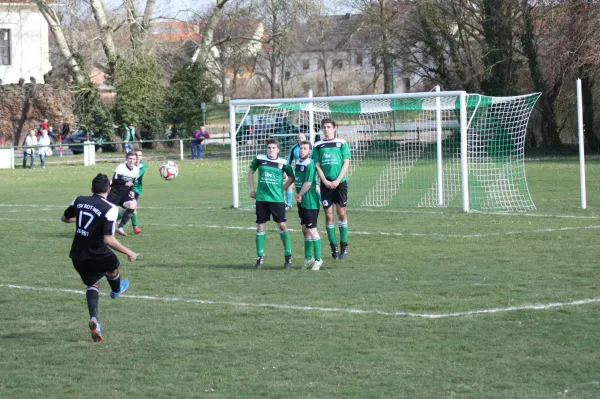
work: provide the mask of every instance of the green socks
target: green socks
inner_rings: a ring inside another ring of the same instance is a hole
[[[256,246],[257,256],[260,257],[264,256],[264,248],[265,244],[266,232],[265,231],[259,232],[257,230],[256,235]]]
[[[133,228],[134,226],[135,228],[138,224],[138,216],[137,209],[133,214],[131,218]]]
[[[312,239],[309,238],[304,240],[304,245],[305,259],[308,260],[312,259],[313,251],[313,243],[314,243],[313,239]]]
[[[322,243],[320,238],[316,238],[318,239],[314,239],[314,256],[315,260],[321,260],[321,251]]]
[[[328,235],[329,242],[332,246],[333,245],[337,246],[337,242],[335,230],[335,226],[333,225],[326,225],[327,237]]]
[[[340,234],[340,242],[345,244],[348,243],[348,222],[340,222],[342,221],[338,222],[338,223]]]
[[[283,244],[284,248],[284,255],[286,256],[291,255],[292,251],[291,246],[291,240],[289,231],[285,230],[286,231],[280,231],[280,238]],[[264,244],[263,247],[264,249]]]

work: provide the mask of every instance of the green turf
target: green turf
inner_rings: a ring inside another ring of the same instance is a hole
[[[599,298],[598,235],[600,228],[600,162],[595,158],[588,161],[588,210],[580,210],[578,167],[576,159],[534,160],[526,162],[529,188],[538,209],[526,214],[463,213],[458,209],[409,209],[374,211],[349,208],[350,246],[348,261],[335,263],[329,256],[322,216],[319,225],[324,241],[324,264],[321,271],[302,271],[302,239],[294,209],[289,217],[294,249],[293,270],[284,270],[281,242],[273,224],[268,225],[265,267],[254,271],[254,212],[231,209],[230,161],[216,157],[197,162],[179,160],[180,176],[172,182],[162,181],[152,158],[140,204],[141,235],[118,239],[141,254],[137,263],[128,263],[122,255],[122,275],[132,281],[131,290],[116,300],[101,296],[99,317],[104,326],[105,343],[92,344],[88,331],[84,289],[68,258],[74,227],[60,222],[61,213],[75,196],[88,193],[91,180],[98,171],[110,174],[116,165],[104,162],[93,167],[51,164],[44,170],[0,170],[0,398],[81,398],[85,397],[156,398],[591,398],[600,397],[600,303],[469,314],[476,311]],[[108,284],[103,281],[101,291],[108,294]]]

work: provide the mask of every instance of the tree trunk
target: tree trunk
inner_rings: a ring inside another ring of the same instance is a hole
[[[393,81],[394,77],[393,64],[393,56],[389,54],[385,54],[383,57],[383,66],[384,88],[384,94],[389,94],[394,92]]]
[[[224,12],[224,7],[229,0],[217,0],[216,6],[208,19],[205,26],[199,46],[194,53],[191,59],[192,64],[199,61],[206,62],[210,57],[209,51],[213,45],[214,32],[222,17]]]
[[[114,43],[112,33],[112,26],[109,25],[105,12],[104,5],[101,0],[91,0],[90,3],[92,10],[100,32],[100,39],[107,59],[108,65],[107,75],[109,75],[111,82],[114,75],[114,69],[118,55]]]
[[[54,36],[62,56],[64,57],[67,63],[67,66],[71,75],[78,86],[82,86],[89,80],[78,60],[74,56],[64,35],[62,28],[60,24],[60,20],[53,9],[49,7],[44,0],[36,0],[36,4],[47,22]]]

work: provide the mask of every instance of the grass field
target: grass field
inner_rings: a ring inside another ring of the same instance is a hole
[[[600,215],[600,160],[588,161],[588,210],[581,210],[576,159],[527,160],[528,183],[538,210],[525,214],[462,213],[459,209],[374,211],[349,208],[350,242],[348,261],[334,263],[326,250],[322,271],[302,271],[302,240],[295,216],[289,218],[294,250],[294,270],[284,270],[281,243],[273,223],[268,226],[265,267],[254,271],[254,211],[231,209],[231,179],[228,159],[214,158],[197,162],[181,161],[179,177],[170,183],[159,179],[156,162],[150,164],[140,204],[141,235],[124,237],[119,240],[141,254],[137,262],[129,264],[123,256],[122,276],[131,280],[131,289],[115,301],[108,298],[108,283],[101,284],[100,319],[104,327],[105,342],[92,344],[88,331],[84,289],[68,257],[74,226],[60,223],[60,215],[75,196],[89,193],[90,181],[97,172],[112,174],[115,164],[105,163],[94,166],[51,165],[44,170],[0,170],[0,397],[11,398],[190,398],[600,398],[600,276],[598,272]]]

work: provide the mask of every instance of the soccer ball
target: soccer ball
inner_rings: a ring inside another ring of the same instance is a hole
[[[178,167],[174,161],[167,161],[160,166],[159,171],[162,178],[166,180],[172,180],[176,178],[178,174]]]

